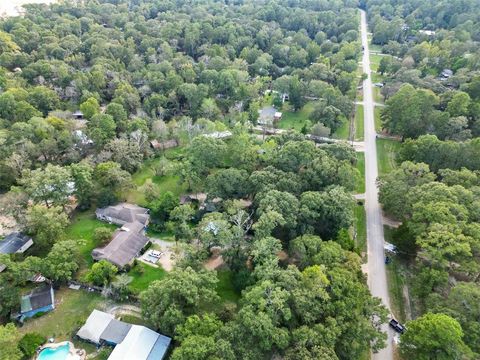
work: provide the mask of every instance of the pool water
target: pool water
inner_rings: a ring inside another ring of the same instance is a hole
[[[42,350],[39,355],[37,359],[38,360],[63,360],[67,359],[69,353],[70,347],[70,346],[67,342],[66,344],[55,348],[47,348]]]

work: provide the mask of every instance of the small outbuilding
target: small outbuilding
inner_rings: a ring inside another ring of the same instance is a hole
[[[37,314],[52,311],[55,307],[55,303],[54,292],[53,287],[49,286],[35,289],[27,295],[22,296],[21,301],[21,309],[19,319],[22,323],[26,318],[30,318]]]
[[[117,320],[110,314],[97,310],[93,310],[86,322],[80,329],[77,334],[79,338],[98,345],[107,345],[115,347],[107,360],[160,360],[164,359],[172,339],[143,326],[130,324]]]

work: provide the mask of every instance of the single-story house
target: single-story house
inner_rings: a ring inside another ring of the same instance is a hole
[[[277,111],[274,107],[270,106],[267,106],[258,111],[259,113],[259,117],[257,121],[258,124],[264,126],[273,126],[273,124],[275,120],[275,115]]]
[[[112,239],[104,248],[97,248],[92,251],[92,256],[94,260],[98,261],[103,259],[108,261],[120,268],[132,263],[133,261],[141,252],[150,241],[144,234],[144,225],[137,221],[126,223],[119,229],[114,232]]]
[[[179,145],[178,141],[176,139],[172,139],[170,140],[162,141],[154,140],[150,141],[150,146],[155,150],[164,150],[176,147],[180,146]]]
[[[224,131],[220,132],[215,132],[207,134],[203,134],[203,136],[211,138],[220,139],[227,139],[231,137],[232,135],[233,134],[229,131]]]
[[[78,111],[75,111],[72,115],[73,118],[77,120],[83,120],[84,118],[84,114],[80,110],[76,110]]]
[[[147,328],[143,326],[129,324],[115,319],[112,315],[97,310],[93,310],[86,322],[78,331],[77,336],[82,339],[98,345],[109,345],[115,347],[108,359],[111,360],[125,360],[129,359],[142,360],[162,360],[165,356],[172,339]]]
[[[120,226],[137,221],[147,227],[149,220],[149,210],[145,208],[133,204],[125,203],[119,203],[119,204],[102,208],[97,209],[95,213],[97,218],[97,219],[111,223],[113,223]]]
[[[34,244],[32,238],[26,235],[19,232],[13,232],[5,237],[3,240],[0,240],[0,253],[5,254],[23,253]]]
[[[23,253],[29,248],[33,245],[33,241],[31,237],[18,232],[13,232],[8,235],[2,240],[0,240],[0,254],[8,254]],[[4,264],[0,264],[0,273],[7,267]]]
[[[21,309],[19,317],[19,320],[23,322],[24,319],[32,317],[37,314],[52,311],[55,307],[54,289],[50,286],[35,289],[30,293],[21,297]]]
[[[451,78],[449,77],[453,76],[453,71],[449,69],[444,69],[441,73],[441,78],[446,79]]]

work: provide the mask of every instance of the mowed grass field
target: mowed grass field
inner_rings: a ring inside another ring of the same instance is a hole
[[[363,141],[364,139],[364,109],[363,105],[356,105],[355,124],[355,140],[358,141]]]
[[[282,116],[281,120],[277,124],[277,128],[288,130],[293,129],[299,132],[303,128],[307,121],[310,114],[313,110],[315,102],[311,101],[306,103],[303,108],[297,111],[293,111],[288,104],[283,106],[282,110]]]
[[[47,338],[53,337],[56,342],[67,340],[73,340],[76,332],[84,323],[93,309],[104,310],[106,305],[105,299],[97,293],[92,293],[80,290],[62,289],[55,291],[55,298],[56,308],[52,311],[38,318],[27,319],[23,326],[19,328],[21,334],[33,332],[39,333]],[[87,350],[87,352],[92,352],[96,349],[94,346],[84,342],[74,341],[78,348],[82,348]]]
[[[93,209],[85,212],[80,212],[75,215],[70,224],[66,230],[66,238],[79,241],[80,242],[79,249],[83,259],[82,268],[89,267],[93,264],[93,260],[91,256],[91,251],[100,245],[94,240],[94,230],[100,227],[106,227],[111,229],[112,231],[117,228],[116,226],[97,220]]]
[[[388,139],[377,139],[376,143],[377,147],[378,167],[379,174],[380,176],[388,173],[397,166],[396,157],[401,145],[399,141]]]

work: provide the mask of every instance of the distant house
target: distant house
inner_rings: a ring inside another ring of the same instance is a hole
[[[72,117],[77,120],[83,120],[84,118],[84,114],[79,110],[78,110],[73,113],[72,112]]]
[[[5,237],[3,240],[0,240],[0,254],[6,254],[23,253],[34,244],[32,238],[26,235],[19,232],[13,232]]]
[[[132,263],[149,242],[149,239],[144,235],[145,229],[149,222],[149,218],[148,209],[131,204],[123,203],[117,205],[99,209],[95,212],[98,219],[119,225],[121,228],[115,231],[110,242],[104,248],[97,248],[92,251],[92,256],[94,260],[98,261],[103,259],[108,261],[120,268]]]
[[[443,79],[447,79],[451,77],[452,75],[453,77],[453,71],[449,69],[444,69],[441,73],[441,78]]]
[[[232,135],[233,134],[229,131],[224,131],[220,132],[216,132],[205,134],[203,134],[203,136],[211,138],[220,139],[227,139],[231,137]]]
[[[29,248],[33,245],[33,241],[31,237],[18,232],[13,232],[5,237],[3,240],[0,240],[0,254],[8,254],[23,253]],[[0,264],[0,272],[2,272],[7,266]]]
[[[419,33],[422,34],[429,36],[433,36],[437,33],[435,31],[429,30],[419,30]]]
[[[117,320],[111,315],[97,310],[93,310],[86,322],[78,331],[77,336],[82,339],[98,345],[109,345],[115,347],[108,359],[111,360],[125,360],[129,359],[142,360],[160,360],[164,359],[172,339],[143,326],[133,325]]]
[[[150,141],[150,146],[155,150],[164,150],[176,147],[180,146],[179,145],[178,141],[176,139],[172,139],[170,140],[162,141],[154,140]]]
[[[92,145],[93,144],[93,140],[90,139],[85,133],[85,132],[79,129],[76,130],[75,129],[73,133],[79,144],[86,146]]]
[[[274,122],[280,119],[282,115],[281,113],[277,111],[274,107],[270,106],[267,106],[259,110],[259,117],[257,121],[258,124],[264,126],[273,126]]]
[[[22,323],[26,318],[30,318],[37,314],[52,311],[55,307],[54,290],[51,286],[44,287],[35,289],[30,293],[21,297],[21,309],[19,319]]]
[[[97,209],[95,213],[97,218],[97,219],[111,223],[113,223],[120,226],[137,221],[144,225],[144,226],[148,225],[150,215],[148,209],[133,204],[125,203],[119,203],[119,204],[102,208]]]

